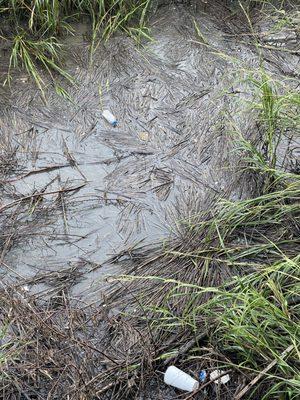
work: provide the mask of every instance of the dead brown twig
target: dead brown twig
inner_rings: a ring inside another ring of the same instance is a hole
[[[265,368],[248,384],[234,397],[234,400],[240,400],[249,390],[252,387],[272,368],[277,364],[278,360],[279,359],[275,359]],[[281,353],[281,358],[284,358],[287,354],[291,352],[294,347],[294,345],[290,345],[285,351]]]
[[[17,200],[4,205],[0,208],[0,212],[1,212],[17,205],[24,201],[29,200],[43,196],[57,194],[65,193],[79,190],[87,184],[85,183],[82,184],[74,187],[66,188],[58,190],[46,192],[41,192],[21,197],[21,198]]]

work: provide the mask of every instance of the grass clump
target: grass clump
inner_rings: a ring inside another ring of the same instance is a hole
[[[12,80],[11,70],[15,67],[24,67],[26,71],[33,79],[44,95],[44,83],[38,68],[43,67],[53,80],[55,72],[68,80],[73,83],[72,77],[61,67],[62,53],[62,45],[59,39],[66,34],[74,34],[73,22],[89,19],[90,23],[90,57],[91,61],[101,39],[106,40],[118,30],[122,30],[140,40],[144,38],[150,39],[148,30],[146,26],[147,14],[151,4],[151,0],[45,0],[17,0],[13,1],[1,0],[0,5],[0,22],[2,19],[4,28],[1,36],[11,44],[11,55],[6,83]],[[62,88],[58,86],[58,92],[63,93]]]
[[[23,67],[30,76],[31,76],[42,93],[44,98],[44,82],[39,69],[39,65],[43,66],[45,70],[49,73],[54,83],[56,83],[52,72],[57,72],[71,83],[73,83],[73,79],[71,75],[66,72],[60,65],[60,54],[61,46],[54,37],[47,38],[35,41],[28,38],[24,32],[14,37],[13,42],[9,65],[8,76],[7,80],[9,81],[12,79],[11,70],[18,67]],[[58,85],[54,85],[58,88]]]
[[[252,145],[251,157],[257,160],[257,155],[261,154],[258,168],[263,169],[263,164],[268,167],[270,174],[272,169],[276,173],[276,168],[280,167],[277,162],[278,146],[282,140],[283,136],[290,133],[294,135],[299,133],[299,125],[300,121],[299,116],[300,94],[296,92],[286,93],[285,87],[280,87],[279,82],[274,82],[270,76],[262,69],[259,77],[251,76],[249,80],[250,85],[253,86],[254,92],[256,97],[252,103],[252,107],[260,112],[261,140],[261,146],[257,151]],[[256,151],[256,157],[254,157]]]
[[[22,27],[38,37],[49,36],[57,36],[65,32],[72,33],[72,22],[77,21],[85,17],[89,18],[91,22],[91,26],[93,30],[103,28],[102,36],[106,38],[110,36],[118,29],[122,29],[126,30],[130,23],[136,24],[142,28],[146,20],[146,14],[150,5],[150,0],[64,0],[60,1],[56,0],[45,0],[41,1],[37,0],[26,0],[8,1],[2,0],[0,4],[0,13],[10,21],[14,30]]]
[[[242,155],[244,172],[260,185],[251,197],[238,201],[222,200],[202,214],[183,222],[185,233],[182,243],[165,250],[165,257],[155,266],[151,260],[135,271],[136,276],[122,278],[130,282],[127,290],[140,287],[132,293],[142,306],[142,321],[147,321],[154,343],[168,343],[157,347],[153,362],[163,367],[175,361],[189,367],[194,370],[231,369],[231,383],[216,390],[213,386],[209,388],[209,399],[261,399],[268,400],[297,399],[300,395],[300,367],[299,363],[300,345],[300,297],[300,174],[280,155],[285,136],[297,135],[297,116],[299,112],[299,98],[297,93],[281,91],[264,71],[261,77],[250,83],[256,88],[251,106],[259,111],[257,136],[253,140],[247,139],[239,132],[234,135],[237,149]],[[161,262],[169,272],[169,276],[161,267]]]
[[[235,360],[239,362],[239,367],[248,370],[253,378],[266,369],[261,376],[259,384],[265,384],[263,399],[281,398],[284,393],[284,398],[293,399],[300,398],[300,372],[298,363],[300,351],[300,335],[299,331],[300,315],[299,299],[300,283],[300,255],[292,259],[284,257],[279,261],[271,265],[262,266],[252,273],[242,278],[237,278],[233,281],[230,290],[221,290],[203,311],[217,321],[217,327],[212,337],[221,348]],[[255,390],[252,390],[252,398],[255,398]]]
[[[186,294],[192,287],[182,282],[175,282],[169,298],[185,297],[187,306],[179,316],[172,310],[167,308],[161,309],[155,307],[157,322],[155,329],[172,330],[177,326],[192,329],[196,338],[202,332],[204,325],[208,335],[206,346],[212,346],[216,354],[226,354],[226,361],[222,361],[223,367],[234,369],[247,376],[248,384],[235,395],[234,399],[246,398],[251,399],[297,399],[300,395],[300,372],[299,365],[300,343],[300,334],[299,330],[300,316],[299,294],[300,286],[300,255],[290,259],[278,252],[278,261],[271,264],[264,264],[258,265],[253,269],[253,264],[249,263],[248,268],[253,271],[244,276],[237,276],[219,288],[201,287],[193,284],[192,294]],[[201,360],[203,349],[194,346],[185,356],[187,361]],[[211,299],[205,303],[199,304],[199,299],[204,293],[211,293]],[[209,364],[218,363],[216,359]]]

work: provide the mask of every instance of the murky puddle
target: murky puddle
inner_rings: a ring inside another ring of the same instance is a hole
[[[77,86],[69,89],[72,103],[60,98],[51,89],[47,94],[48,104],[44,106],[35,87],[22,78],[12,87],[12,94],[1,101],[1,121],[2,135],[9,133],[18,149],[18,161],[24,168],[20,173],[9,177],[11,198],[6,197],[4,205],[20,196],[42,193],[29,203],[23,203],[19,229],[22,234],[17,245],[5,254],[5,262],[10,270],[32,282],[29,286],[34,292],[48,290],[50,282],[31,279],[39,275],[74,267],[76,271],[82,267],[84,272],[72,283],[74,296],[85,296],[103,287],[106,275],[122,272],[118,265],[106,262],[123,250],[130,251],[139,246],[156,243],[167,237],[180,219],[200,210],[210,197],[226,196],[242,197],[246,193],[242,183],[232,189],[236,157],[232,150],[232,140],[227,133],[233,127],[228,122],[228,114],[242,132],[248,132],[255,123],[249,116],[241,118],[238,114],[242,73],[237,74],[234,59],[238,58],[244,67],[255,68],[259,64],[255,48],[226,33],[226,22],[221,23],[207,6],[197,8],[178,5],[160,8],[151,24],[154,41],[139,49],[130,38],[119,35],[97,49],[92,67],[88,67],[88,45],[83,38],[85,26],[81,25],[77,36],[66,42],[70,49],[67,64],[77,80]],[[110,109],[120,121],[115,129],[102,118],[102,109]],[[195,34],[194,19],[201,28],[205,40],[202,44]]]

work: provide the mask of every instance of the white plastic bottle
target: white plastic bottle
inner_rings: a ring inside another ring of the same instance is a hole
[[[106,120],[109,123],[114,127],[116,127],[118,122],[117,121],[116,117],[108,110],[103,110],[102,115]]]
[[[168,367],[164,375],[164,382],[167,384],[177,388],[185,391],[192,392],[198,389],[199,387],[199,382],[186,373],[174,366],[169,366],[171,367]]]

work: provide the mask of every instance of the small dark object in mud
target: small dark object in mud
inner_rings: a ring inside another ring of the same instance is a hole
[[[296,159],[292,160],[291,161],[291,166],[290,171],[295,174],[298,175],[300,174],[300,160]]]

